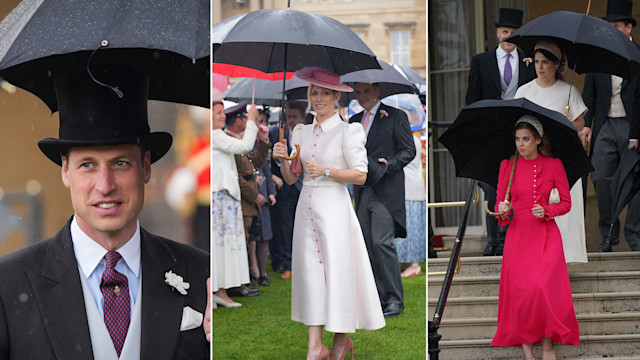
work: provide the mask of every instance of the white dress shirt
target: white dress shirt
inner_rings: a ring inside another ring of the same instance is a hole
[[[370,120],[368,126],[365,130],[365,134],[368,138],[368,135],[369,131],[372,126],[374,121],[375,121],[375,114],[377,113],[378,109],[381,103],[378,99],[378,101],[372,108],[370,112]],[[365,120],[364,116],[365,116],[367,111],[365,108],[364,111],[363,116],[360,123],[364,125]]]

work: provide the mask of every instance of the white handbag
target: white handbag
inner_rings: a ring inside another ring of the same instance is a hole
[[[550,193],[549,198],[549,205],[552,205],[559,204],[560,200],[560,198],[559,193],[557,188],[553,188]]]

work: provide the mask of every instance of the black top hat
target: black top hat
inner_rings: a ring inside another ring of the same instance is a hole
[[[627,21],[632,24],[634,28],[637,24],[636,20],[632,16],[632,0],[608,0],[606,17],[603,19],[609,21]]]
[[[139,144],[150,151],[151,164],[167,153],[171,146],[172,136],[165,132],[150,132],[147,110],[147,98],[149,78],[144,71],[132,68],[118,67],[92,69],[92,74],[97,81],[113,86],[121,91],[122,98],[111,88],[103,86],[92,80],[87,70],[86,62],[68,64],[63,68],[52,70],[57,98],[60,119],[59,138],[46,138],[39,141],[38,146],[45,155],[56,164],[61,165],[61,154],[74,147],[128,144]]]
[[[226,119],[229,120],[236,118],[239,115],[247,113],[246,108],[246,107],[248,103],[246,102],[242,102],[238,104],[233,106],[226,109],[225,110]]]
[[[496,27],[505,27],[518,28],[522,26],[523,11],[519,9],[507,8],[499,8],[499,21],[495,23]]]

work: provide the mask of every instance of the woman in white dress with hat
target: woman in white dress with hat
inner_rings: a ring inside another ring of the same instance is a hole
[[[347,334],[359,329],[375,330],[383,327],[385,322],[363,236],[345,184],[363,184],[367,176],[367,155],[365,147],[366,140],[363,128],[359,123],[349,124],[342,120],[335,106],[340,97],[340,91],[354,91],[349,87],[340,83],[338,75],[319,68],[306,68],[296,72],[296,76],[310,83],[308,91],[309,104],[316,113],[312,124],[295,126],[292,136],[292,145],[300,145],[300,157],[290,163],[283,158],[287,155],[285,143],[274,144],[273,157],[282,163],[281,169],[286,183],[293,184],[301,174],[304,178],[295,217],[292,258],[292,320],[304,323],[309,327],[308,359],[343,359],[350,350],[353,358],[353,343]],[[331,355],[322,341],[322,325],[328,331],[335,333]]]

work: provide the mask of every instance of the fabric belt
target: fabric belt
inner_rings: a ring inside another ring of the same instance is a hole
[[[342,187],[346,186],[343,183],[331,181],[320,181],[308,180],[304,180],[303,183],[304,186],[317,187]]]

